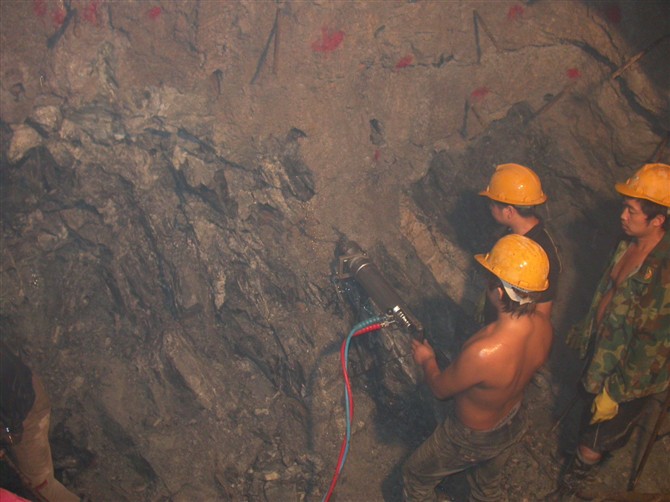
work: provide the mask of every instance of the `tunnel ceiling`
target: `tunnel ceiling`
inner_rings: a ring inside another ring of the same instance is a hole
[[[351,238],[366,249],[448,355],[473,329],[472,312],[482,289],[470,256],[488,249],[498,232],[477,195],[497,163],[518,162],[536,169],[550,198],[542,215],[559,242],[565,269],[554,321],[559,333],[581,314],[606,253],[617,236],[617,203],[612,187],[645,161],[668,161],[670,12],[667,2],[507,2],[341,2],[5,0],[0,3],[1,305],[2,336],[43,376],[53,402],[54,457],[66,484],[96,500],[317,500],[328,488],[344,425],[339,344],[363,312],[333,278],[341,243]],[[397,465],[434,424],[432,399],[419,388],[408,355],[408,336],[392,328],[355,346],[351,364],[356,377],[358,443],[338,492],[342,500],[399,500]],[[541,440],[521,456],[510,485],[511,495],[550,492],[550,473],[530,476],[534,461],[551,462]],[[535,396],[537,415],[548,420],[553,385]]]

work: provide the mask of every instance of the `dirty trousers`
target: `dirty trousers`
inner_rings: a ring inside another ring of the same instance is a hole
[[[595,424],[589,424],[593,415],[591,408],[595,395],[586,393],[587,403],[582,413],[579,435],[579,444],[601,454],[611,452],[624,446],[629,439],[634,429],[655,397],[662,402],[665,392],[658,394],[644,397],[625,402],[619,403],[617,415],[612,419]]]
[[[78,496],[69,491],[55,478],[50,446],[48,436],[51,410],[48,396],[39,377],[33,374],[33,385],[35,392],[35,401],[32,407],[23,423],[23,432],[21,442],[11,448],[11,454],[19,470],[28,483],[30,488],[48,502],[76,502],[80,500]]]
[[[470,488],[469,501],[497,501],[506,500],[500,488],[503,467],[506,462],[512,446],[522,438],[527,428],[524,409],[520,409],[517,413],[490,431],[475,431],[463,425],[457,418],[452,410],[445,420],[421,446],[408,458],[403,467],[404,497],[407,502],[436,501],[435,487],[446,477],[465,470]]]

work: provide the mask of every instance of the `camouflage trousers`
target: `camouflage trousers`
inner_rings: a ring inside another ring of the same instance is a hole
[[[403,466],[404,498],[408,502],[436,501],[435,487],[446,477],[465,470],[470,488],[470,501],[497,501],[506,500],[500,489],[502,469],[508,458],[512,446],[521,440],[527,429],[524,410],[520,409],[516,414],[491,431],[476,431],[464,426],[452,412],[424,443],[410,456]]]
[[[665,393],[658,394],[620,403],[617,415],[612,419],[595,424],[589,424],[593,414],[591,410],[592,403],[595,398],[595,394],[589,394],[584,391],[581,398],[586,400],[582,414],[579,435],[579,444],[601,454],[611,452],[624,446],[628,441],[635,427],[643,417],[644,413],[648,411],[654,399],[662,400]]]

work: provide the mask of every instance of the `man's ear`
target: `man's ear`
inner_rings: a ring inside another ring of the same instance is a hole
[[[668,216],[660,214],[659,214],[650,220],[650,224],[655,227],[661,228],[664,224]]]
[[[490,295],[492,295],[491,298],[498,299],[496,300],[501,301],[503,297],[503,287],[500,285],[498,285],[494,287],[493,288],[489,287]]]

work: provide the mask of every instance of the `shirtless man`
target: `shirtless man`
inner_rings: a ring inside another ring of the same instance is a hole
[[[577,453],[562,480],[563,488],[574,488],[602,458],[603,454],[623,446],[650,398],[666,390],[669,379],[670,329],[670,200],[670,164],[646,164],[624,183],[617,183],[614,188],[624,197],[620,223],[627,238],[620,242],[598,285],[586,319],[572,330],[567,340],[568,345],[578,350],[581,358],[589,357],[581,382],[586,392],[587,406],[583,415]]]
[[[487,293],[498,314],[497,320],[484,327],[467,341],[458,357],[444,370],[439,370],[434,352],[428,342],[412,341],[413,359],[423,368],[425,379],[434,395],[439,399],[453,398],[453,408],[445,420],[423,444],[413,453],[403,467],[404,493],[406,500],[411,502],[435,500],[435,488],[444,477],[467,469],[471,500],[486,501],[503,501],[499,485],[501,468],[506,461],[510,447],[521,439],[526,429],[525,417],[521,406],[525,388],[535,372],[548,358],[553,336],[552,327],[546,315],[535,311],[535,301],[548,286],[549,260],[541,246],[529,238],[513,233],[501,238],[487,255],[475,255],[476,260],[491,273]]]

